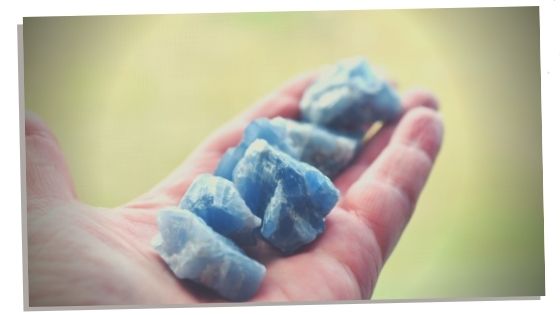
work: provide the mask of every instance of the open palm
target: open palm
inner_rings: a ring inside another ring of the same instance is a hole
[[[92,207],[77,200],[67,166],[55,139],[47,127],[33,113],[27,113],[25,122],[26,156],[27,221],[29,306],[179,304],[224,301],[208,290],[187,281],[177,280],[150,245],[150,241],[157,232],[156,213],[162,207],[176,205],[195,177],[202,173],[212,173],[226,149],[237,144],[246,125],[257,117],[297,117],[299,100],[315,76],[311,74],[297,78],[214,133],[169,176],[151,190],[125,205],[112,209]],[[284,257],[269,249],[260,248],[249,253],[267,266],[267,274],[253,301],[315,301],[368,299],[371,295],[380,270],[409,220],[419,195],[428,177],[442,141],[443,130],[435,99],[426,92],[413,92],[403,100],[405,111],[398,121],[386,125],[367,141],[357,159],[334,182],[341,192],[341,200],[327,217],[325,234],[293,256]]]

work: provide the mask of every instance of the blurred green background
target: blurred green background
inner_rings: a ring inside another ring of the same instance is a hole
[[[444,145],[412,220],[384,269],[374,293],[373,299],[467,298],[544,295],[544,271],[539,54],[539,13],[537,7],[323,12],[216,14],[144,16],[38,17],[24,18],[25,105],[44,119],[54,131],[68,160],[80,199],[98,206],[116,206],[149,189],[177,166],[209,133],[296,74],[355,55],[366,56],[381,73],[396,80],[402,93],[418,87],[431,90],[438,96],[446,126]]]

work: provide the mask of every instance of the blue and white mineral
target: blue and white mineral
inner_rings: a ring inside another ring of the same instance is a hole
[[[389,121],[396,118],[402,110],[399,97],[392,87],[384,80],[375,74],[366,59],[358,57],[344,60],[327,68],[305,92],[300,103],[301,116],[303,120],[335,130],[359,135],[364,133],[371,124],[377,121]]]
[[[265,240],[285,254],[293,253],[303,246],[315,240],[325,229],[324,217],[330,212],[337,202],[339,197],[339,192],[329,179],[314,167],[295,159],[270,145],[265,140],[257,139],[250,145],[234,170],[233,181],[240,194],[250,208],[255,214],[263,219],[261,234]]]
[[[256,237],[261,223],[261,219],[253,214],[239,194],[233,183],[226,179],[208,174],[202,174],[195,179],[179,203],[179,207],[193,212],[201,218],[215,231],[233,240],[242,247],[256,245]]]
[[[221,160],[214,174],[231,180],[233,176],[233,170],[251,143],[257,139],[266,140],[270,145],[299,160],[307,163],[317,168],[327,176],[333,178],[341,172],[352,160],[360,148],[361,139],[349,136],[308,123],[296,121],[279,117],[271,119],[260,118],[250,123],[246,128],[242,139],[239,145],[228,150]]]
[[[152,241],[152,245],[173,272],[178,279],[190,279],[214,290],[222,296],[232,301],[244,301],[250,299],[259,288],[265,275],[266,269],[263,265],[245,255],[241,249],[228,239],[217,233],[200,218],[192,212],[177,208],[166,208],[159,211],[157,220],[160,232]]]

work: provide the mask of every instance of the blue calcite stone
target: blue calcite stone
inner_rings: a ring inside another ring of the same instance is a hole
[[[242,140],[238,146],[228,149],[220,161],[216,169],[214,174],[221,177],[231,180],[233,177],[233,171],[239,161],[244,155],[246,150],[253,141],[257,139],[263,139],[265,140],[279,149],[293,156],[297,155],[285,141],[283,134],[280,130],[272,125],[268,119],[263,118],[261,119],[257,119],[252,122],[245,128]]]
[[[347,132],[364,132],[374,121],[388,121],[397,117],[401,111],[400,99],[392,87],[384,80],[376,76],[364,58],[346,59],[329,67],[305,92],[300,103],[301,116],[303,120],[335,130]]]
[[[200,218],[192,212],[177,208],[166,208],[159,211],[157,219],[160,232],[151,242],[154,247],[176,276],[181,279],[190,279],[214,290],[222,296],[232,301],[242,301],[250,299],[259,288],[264,277],[266,269],[263,265],[247,256],[230,240],[217,233]]]
[[[256,139],[266,140],[269,144],[299,160],[313,165],[326,175],[333,178],[352,161],[361,144],[361,139],[340,134],[309,123],[295,121],[279,117],[273,119],[260,118],[249,124],[245,131],[241,143],[236,147],[229,149],[223,157],[215,171],[216,175],[229,179],[233,179],[233,171],[238,162],[243,156],[249,145]]]
[[[339,197],[339,192],[328,178],[315,168],[305,163],[296,160],[289,155],[275,148],[262,139],[257,139],[250,145],[234,170],[233,181],[239,192],[249,207],[255,214],[263,219],[261,234],[264,239],[284,253],[289,254],[294,252],[302,246],[308,244],[324,231],[324,218],[331,210],[337,202]]]
[[[347,136],[309,123],[296,121],[277,117],[270,121],[273,126],[281,133],[286,144],[291,148],[292,156],[315,167],[329,177],[333,178],[341,172],[352,160],[361,147],[361,138]],[[290,154],[290,150],[285,152]]]
[[[201,218],[215,231],[233,240],[238,244],[242,246],[256,245],[256,235],[261,224],[261,219],[253,214],[247,206],[239,194],[233,183],[226,179],[208,174],[202,174],[195,179],[179,203],[179,207],[183,209],[190,210]]]

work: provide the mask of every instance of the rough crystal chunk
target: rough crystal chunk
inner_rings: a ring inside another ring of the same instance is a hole
[[[181,279],[190,279],[214,290],[224,297],[234,301],[242,301],[250,299],[256,292],[260,286],[265,274],[266,268],[256,261],[246,256],[233,242],[217,233],[202,220],[192,212],[177,208],[161,209],[158,215],[158,223],[160,232],[151,243],[176,276]]]
[[[246,151],[244,156],[239,162],[234,171],[233,182],[251,210],[258,216],[263,218],[261,233],[266,240],[281,251],[287,254],[294,252],[302,246],[311,242],[324,231],[324,218],[331,210],[338,200],[339,195],[338,191],[327,177],[310,165],[296,160],[290,156],[271,146],[264,140],[259,139],[253,142]]]
[[[261,219],[254,215],[242,199],[232,182],[223,178],[210,175],[211,174],[202,174],[195,179],[179,203],[180,208],[190,210],[204,220],[206,224],[219,233],[233,240],[238,244],[242,246],[247,246],[256,244],[256,233],[261,224]]]
[[[294,153],[294,157],[299,160],[310,164],[318,169],[327,176],[332,178],[335,176],[351,162],[360,147],[361,139],[340,134],[312,124],[277,117],[271,120],[271,124],[281,131],[284,140]]]
[[[286,142],[283,137],[282,132],[273,126],[268,119],[257,119],[252,122],[245,128],[242,140],[238,146],[228,149],[220,161],[219,165],[215,171],[215,175],[231,180],[233,177],[233,171],[239,161],[244,155],[246,150],[253,141],[257,139],[262,139],[281,150],[293,156],[296,154]]]
[[[300,107],[303,120],[335,130],[360,133],[376,121],[386,121],[396,118],[401,110],[400,100],[393,88],[385,81],[375,75],[367,62],[364,58],[355,58],[342,61],[328,68],[305,92],[300,103]]]
[[[246,128],[241,143],[236,147],[229,149],[220,162],[215,172],[216,175],[229,179],[233,179],[233,171],[238,162],[243,156],[249,145],[256,139],[266,140],[269,144],[299,160],[313,165],[326,175],[330,177],[334,177],[351,162],[361,143],[360,139],[340,134],[309,123],[295,121],[279,117],[273,119],[261,118],[254,121]]]

